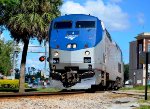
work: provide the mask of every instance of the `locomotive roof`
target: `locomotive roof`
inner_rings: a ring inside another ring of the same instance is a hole
[[[91,20],[98,20],[98,18],[94,16],[83,14],[70,14],[68,15],[60,16],[54,19],[54,21],[66,21],[71,19],[72,20],[88,20],[86,21]]]

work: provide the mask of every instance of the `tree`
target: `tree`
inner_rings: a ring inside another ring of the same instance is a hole
[[[13,53],[12,41],[9,41],[5,43],[4,40],[0,40],[0,73],[2,73],[2,74],[7,76],[8,75],[10,74],[10,71],[12,67],[11,57],[12,51]]]
[[[20,71],[20,83],[19,92],[22,93],[24,92],[24,82],[25,72],[24,74],[25,69],[26,59],[29,41],[30,38],[37,37],[37,38],[41,44],[41,42],[44,39],[48,39],[48,29],[50,21],[54,18],[60,15],[59,6],[61,6],[62,2],[62,0],[10,0],[8,3],[0,2],[2,4],[1,8],[2,10],[0,14],[1,15],[0,20],[0,24],[6,26],[10,32],[12,36],[17,42],[22,41],[24,42],[24,46],[23,48],[21,64]],[[4,1],[8,1],[6,0],[1,0]]]
[[[124,67],[124,81],[127,81],[129,78],[129,64],[125,64]]]

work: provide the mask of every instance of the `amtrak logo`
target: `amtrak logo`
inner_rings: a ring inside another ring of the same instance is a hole
[[[65,38],[70,40],[74,40],[77,36],[78,37],[77,33],[76,35],[75,32],[70,33],[72,34],[67,34]]]

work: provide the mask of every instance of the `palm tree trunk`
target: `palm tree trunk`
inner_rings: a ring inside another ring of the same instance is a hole
[[[25,89],[24,85],[25,81],[25,71],[26,59],[28,48],[29,43],[29,39],[26,39],[24,42],[23,52],[22,53],[22,57],[20,69],[20,73],[19,84],[19,93],[24,93]]]

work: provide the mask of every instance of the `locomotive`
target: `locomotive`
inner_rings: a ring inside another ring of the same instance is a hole
[[[51,84],[55,84],[56,86],[57,87],[67,89],[67,88],[74,89],[79,89],[102,88],[107,88],[116,89],[120,88],[123,84],[123,67],[122,52],[118,45],[112,40],[110,35],[106,28],[105,27],[103,22],[96,17],[94,16],[82,14],[69,14],[71,15],[66,15],[58,17],[53,20],[52,21],[50,25],[49,34],[49,66],[51,71],[50,75],[51,79]]]

